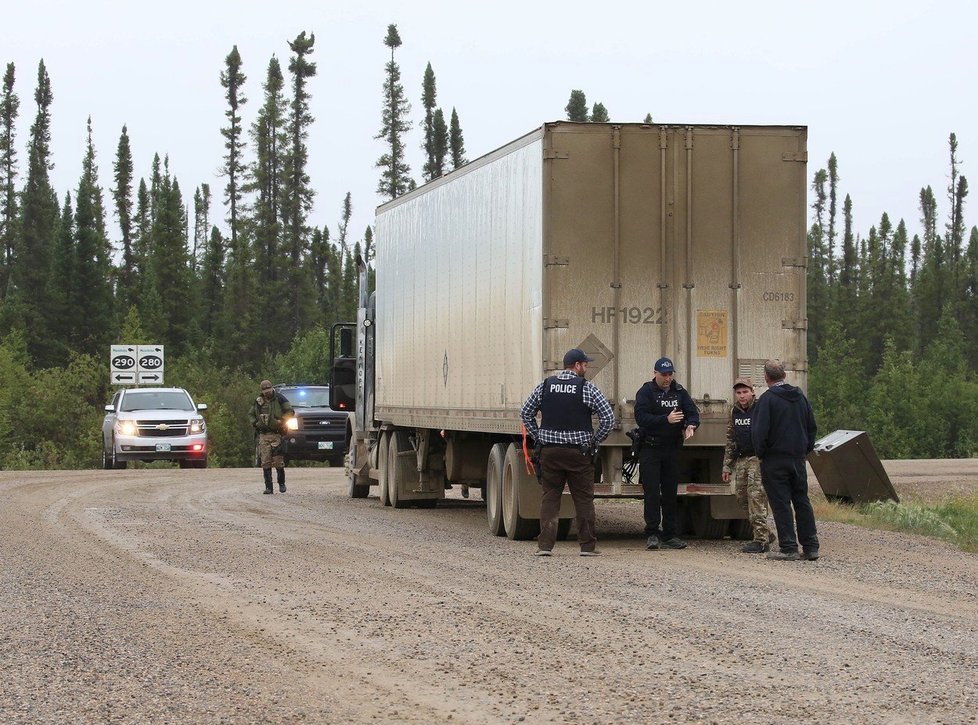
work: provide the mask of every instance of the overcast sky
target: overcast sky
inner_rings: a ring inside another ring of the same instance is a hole
[[[453,105],[458,111],[470,160],[550,121],[562,119],[571,89],[583,89],[590,103],[603,102],[613,121],[640,122],[648,112],[660,123],[799,124],[809,128],[809,179],[834,150],[839,160],[841,200],[847,192],[854,200],[857,231],[864,235],[885,211],[919,233],[918,192],[923,185],[934,186],[943,225],[947,213],[948,135],[956,132],[964,175],[978,175],[978,54],[975,50],[978,3],[967,1],[811,2],[564,2],[401,0],[332,1],[174,0],[164,3],[48,0],[5,4],[0,32],[0,62],[15,62],[21,107],[17,141],[22,176],[26,171],[26,142],[36,108],[33,97],[39,60],[44,59],[53,87],[52,179],[59,196],[77,186],[84,150],[86,117],[92,116],[102,187],[109,190],[119,131],[127,124],[137,175],[148,178],[153,154],[167,155],[192,212],[193,188],[208,182],[220,203],[224,181],[220,176],[225,104],[218,79],[227,53],[237,44],[248,79],[243,117],[250,126],[261,103],[261,84],[273,53],[287,70],[289,42],[303,30],[315,34],[318,74],[309,84],[315,121],[309,139],[311,179],[317,194],[311,223],[336,231],[343,195],[351,191],[355,212],[350,235],[359,240],[378,203],[376,160],[385,150],[374,138],[380,128],[386,25],[396,23],[404,45],[396,52],[415,125],[406,140],[413,177],[421,179],[421,85],[425,64],[431,62],[437,78],[438,102],[449,118]],[[978,219],[969,203],[964,213],[969,229]],[[214,205],[212,218],[223,219],[224,206]]]

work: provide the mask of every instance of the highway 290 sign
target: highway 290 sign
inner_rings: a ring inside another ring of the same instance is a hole
[[[151,385],[164,385],[164,347],[160,345],[111,345],[110,350],[110,385],[130,385],[134,384]]]

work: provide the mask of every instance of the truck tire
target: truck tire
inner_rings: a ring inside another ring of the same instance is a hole
[[[693,532],[696,537],[703,539],[721,539],[726,535],[730,525],[730,521],[725,519],[713,519],[711,512],[710,501],[708,497],[703,497],[696,501],[694,506],[690,512]]]
[[[117,460],[114,437],[110,442],[109,454],[111,462],[111,468],[117,470],[127,469],[127,462]]]
[[[388,490],[391,506],[396,509],[407,508],[412,502],[401,497],[400,493],[416,476],[416,465],[412,456],[398,455],[412,450],[408,437],[408,431],[404,430],[391,431],[388,452],[388,470],[387,474]]]
[[[109,453],[108,453],[103,440],[102,451],[102,465],[103,469],[109,470],[113,468],[113,463]]]
[[[520,509],[520,494],[530,487],[538,490],[539,486],[534,476],[526,472],[522,451],[512,442],[507,448],[503,473],[502,498],[503,516],[507,537],[513,540],[530,540],[539,534],[539,519],[523,518]]]
[[[349,451],[350,461],[348,480],[348,494],[350,498],[358,499],[368,497],[370,489],[369,483],[365,485],[357,483],[357,471],[359,467],[358,463],[356,459],[357,448],[354,448]],[[333,465],[331,461],[330,465]]]
[[[483,490],[483,496],[486,502],[488,524],[490,533],[496,536],[504,536],[506,532],[503,518],[502,501],[502,482],[506,451],[506,445],[502,443],[496,443],[490,450],[487,462],[485,486]]]
[[[377,465],[378,469],[379,497],[380,501],[383,506],[391,506],[389,493],[388,478],[388,455],[390,435],[388,432],[382,431],[379,438],[378,447]]]

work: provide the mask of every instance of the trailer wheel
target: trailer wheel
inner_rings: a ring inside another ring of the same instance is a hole
[[[377,460],[379,491],[379,499],[383,506],[390,506],[391,504],[389,493],[388,476],[388,455],[390,436],[389,432],[382,432],[379,439]]]
[[[363,485],[357,483],[358,474],[357,473],[358,467],[357,454],[358,448],[355,446],[349,450],[349,462],[348,487],[348,493],[350,498],[364,498],[368,497],[370,489],[370,484]]]
[[[710,502],[709,497],[703,497],[696,501],[696,505],[691,512],[692,526],[695,536],[702,539],[721,539],[726,535],[730,525],[730,520],[712,518]]]
[[[412,477],[416,477],[416,468],[414,455],[401,455],[412,451],[407,430],[396,430],[391,432],[388,449],[387,484],[391,507],[398,509],[405,508],[413,502],[402,499],[400,495],[402,488],[407,486]]]
[[[483,491],[483,497],[486,501],[488,525],[490,533],[496,536],[504,536],[506,532],[503,518],[502,499],[502,483],[506,452],[506,444],[496,443],[490,450],[487,463],[486,474],[486,482]]]
[[[526,472],[522,454],[515,444],[509,444],[506,453],[503,474],[502,496],[503,516],[507,537],[514,540],[530,540],[539,534],[539,519],[524,518],[520,512],[520,494],[528,488],[534,489],[539,488],[535,478]]]

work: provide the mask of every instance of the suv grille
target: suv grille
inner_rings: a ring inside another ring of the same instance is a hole
[[[136,420],[137,435],[145,437],[175,437],[188,435],[189,421],[185,419],[180,420]]]
[[[341,416],[325,414],[320,415],[303,413],[297,413],[300,429],[308,431],[316,431],[325,432],[334,429],[343,430],[342,426],[345,422],[345,416]]]

